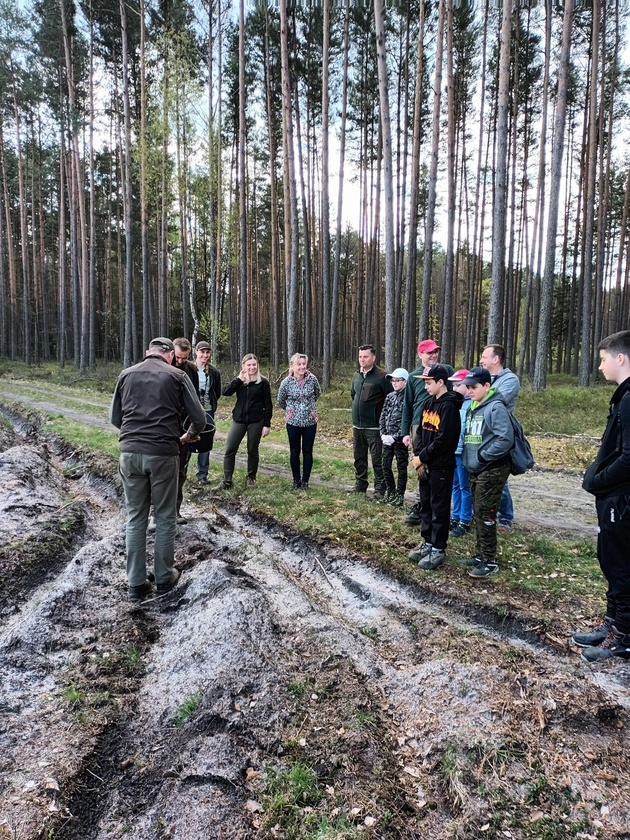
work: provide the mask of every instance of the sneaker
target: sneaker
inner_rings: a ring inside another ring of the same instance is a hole
[[[410,560],[415,562],[423,559],[431,554],[433,546],[425,541],[415,550],[410,552],[408,556]]]
[[[418,501],[417,503],[413,505],[405,519],[405,523],[411,525],[421,525],[421,507]]]
[[[163,595],[167,593],[172,590],[178,581],[181,575],[181,571],[174,566],[171,575],[170,580],[164,583],[157,583],[157,592],[158,596]]]
[[[176,520],[176,524],[180,525],[187,524],[188,524],[188,519],[180,514],[178,514]]]
[[[156,530],[156,524],[154,516],[151,516],[149,519],[147,529],[148,533],[154,533]]]
[[[508,520],[499,520],[497,523],[497,527],[499,531],[507,532],[507,531],[511,530],[512,526],[512,522]]]
[[[498,565],[496,560],[481,558],[468,573],[468,575],[474,578],[486,578],[498,572]]]
[[[383,496],[378,500],[379,504],[389,504],[393,498],[394,494],[390,492],[392,491],[387,490]],[[375,493],[374,498],[376,498],[376,494]]]
[[[292,487],[292,491],[298,490],[301,489],[302,484],[300,480],[293,480]]]
[[[425,570],[435,570],[446,560],[446,554],[444,550],[436,549],[432,549],[429,555],[419,561],[418,564],[419,568]]]
[[[477,566],[481,562],[483,562],[483,558],[477,555],[478,556],[466,557],[458,558],[457,562],[461,565],[468,567],[473,567]]]
[[[458,522],[455,527],[450,530],[450,537],[461,537],[470,532],[470,524],[468,523]]]
[[[128,587],[128,599],[132,602],[138,602],[148,595],[152,594],[152,588],[151,581],[147,578],[144,583],[144,584]]]
[[[210,482],[208,482],[208,478],[205,476],[197,476],[199,484],[206,485]]]
[[[404,498],[402,494],[396,493],[391,497],[389,502],[390,506],[398,508],[402,508],[404,504]]]
[[[379,490],[375,490],[372,496],[372,500],[379,502],[384,501],[385,497],[385,495]]]
[[[219,491],[230,490],[232,487],[232,483],[228,483],[224,481],[222,481],[212,489],[215,491]]]
[[[615,656],[625,659],[630,659],[630,634],[622,634],[612,625],[605,639],[600,646],[589,646],[583,650],[581,656],[582,660],[591,663],[611,658]]]
[[[449,526],[449,530],[451,530],[455,528],[455,527],[459,525],[459,520],[452,518],[450,520]]]
[[[571,640],[573,645],[584,648],[595,646],[599,646],[606,638],[612,627],[613,619],[606,616],[601,624],[591,631],[582,633],[575,633]]]
[[[254,488],[256,483],[256,479],[248,476],[246,482],[246,487],[249,489]]]

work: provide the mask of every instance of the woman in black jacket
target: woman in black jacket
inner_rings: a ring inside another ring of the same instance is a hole
[[[223,396],[237,395],[236,403],[232,415],[233,419],[227,435],[223,466],[224,473],[223,480],[216,489],[220,490],[232,488],[235,459],[241,442],[246,434],[248,455],[247,466],[247,488],[254,487],[259,461],[259,445],[261,438],[269,434],[271,423],[272,409],[271,391],[269,381],[260,374],[257,357],[251,353],[243,356],[241,371],[223,390]]]

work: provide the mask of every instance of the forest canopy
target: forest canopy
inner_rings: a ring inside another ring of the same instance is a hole
[[[34,362],[54,359],[84,371],[100,360],[133,364],[155,334],[210,340],[214,359],[235,362],[244,352],[255,352],[277,370],[299,349],[321,364],[326,387],[336,361],[354,358],[358,344],[373,341],[386,367],[413,366],[418,338],[435,337],[449,362],[471,365],[487,341],[505,344],[509,365],[543,389],[549,372],[565,372],[587,385],[597,364],[594,349],[601,337],[629,323],[630,207],[628,10],[619,0],[514,2],[454,0],[360,3],[238,4],[215,0],[0,0],[0,356]]]

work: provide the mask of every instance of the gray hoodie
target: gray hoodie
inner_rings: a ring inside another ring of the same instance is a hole
[[[501,394],[492,386],[484,400],[480,404],[473,401],[467,413],[462,458],[463,464],[471,474],[478,474],[504,460],[514,445],[514,433],[508,410]]]

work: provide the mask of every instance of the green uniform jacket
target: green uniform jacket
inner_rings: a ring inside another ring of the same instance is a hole
[[[354,376],[351,387],[352,409],[352,423],[355,428],[373,428],[378,429],[380,417],[386,395],[394,390],[390,380],[386,378],[386,372],[375,365],[365,376],[359,371]]]

